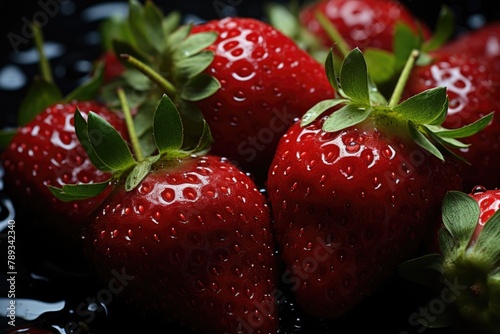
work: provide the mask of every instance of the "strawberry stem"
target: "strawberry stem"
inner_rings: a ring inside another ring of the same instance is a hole
[[[331,40],[336,46],[339,51],[340,51],[342,56],[345,57],[349,54],[350,48],[342,36],[332,23],[323,13],[318,10],[315,12],[315,16],[321,26],[326,32]]]
[[[140,163],[144,159],[135,128],[132,117],[131,113],[124,90],[121,87],[117,89],[117,93],[122,107],[125,118],[127,128],[131,142],[133,151],[136,158]]]
[[[34,40],[35,44],[39,57],[39,63],[41,75],[44,80],[49,83],[53,83],[54,82],[53,78],[50,64],[44,52],[44,40],[43,36],[42,31],[39,25],[35,23],[32,23],[32,28],[34,32]]]
[[[415,63],[420,54],[420,52],[416,49],[411,52],[409,57],[402,71],[389,102],[389,107],[394,107],[398,104],[401,99],[404,89],[412,70]]]
[[[120,57],[127,61],[130,64],[154,82],[158,84],[171,99],[174,99],[177,93],[175,86],[162,76],[155,71],[149,66],[136,58],[130,55],[126,54],[121,54]]]

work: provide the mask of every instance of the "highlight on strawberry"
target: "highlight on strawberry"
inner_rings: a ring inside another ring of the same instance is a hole
[[[431,316],[422,312],[416,312],[413,317],[420,326],[419,331],[428,328],[441,328],[451,326],[455,329],[460,328],[476,333],[498,333],[500,320],[500,282],[499,271],[500,247],[498,242],[500,235],[500,191],[496,189],[489,189],[479,186],[470,193],[451,191],[446,194],[442,206],[442,226],[438,233],[440,252],[436,254],[430,254],[404,262],[398,268],[400,275],[408,280],[428,287],[438,294],[436,298],[439,302],[440,312]],[[429,304],[422,308],[429,309]]]
[[[212,139],[208,125],[204,120],[199,132],[188,131],[178,110],[168,96],[164,95],[156,107],[152,120],[156,152],[149,156],[143,156],[132,126],[130,135],[134,154],[129,148],[126,142],[110,124],[94,113],[90,113],[86,122],[78,110],[74,113],[76,131],[92,162],[101,170],[111,172],[113,177],[103,183],[65,185],[61,188],[50,187],[51,191],[64,202],[96,196],[111,183],[113,190],[93,216],[85,237],[85,253],[90,263],[106,282],[112,270],[124,270],[134,278],[121,295],[140,312],[155,316],[161,321],[168,320],[197,332],[210,333],[236,333],[244,331],[253,331],[261,333],[276,333],[278,329],[277,305],[273,294],[277,284],[276,261],[270,211],[266,199],[249,177],[226,159],[209,154]],[[124,91],[118,90],[125,114],[130,114]]]
[[[459,140],[480,131],[491,121],[492,113],[469,125],[451,130],[442,126],[448,110],[446,87],[435,88],[401,101],[401,94],[418,54],[413,52],[407,63],[390,101],[386,101],[369,78],[363,53],[355,47],[346,57],[338,70],[334,53],[330,52],[325,65],[327,75],[337,94],[337,98],[319,102],[297,121],[281,139],[268,175],[268,189],[279,250],[288,271],[306,273],[305,278],[291,287],[300,306],[311,315],[336,319],[351,310],[384,283],[395,272],[397,265],[414,254],[432,231],[440,209],[441,201],[448,190],[461,190],[459,167],[464,162],[450,148],[468,147]],[[328,251],[320,261],[313,261],[315,250],[323,245]]]

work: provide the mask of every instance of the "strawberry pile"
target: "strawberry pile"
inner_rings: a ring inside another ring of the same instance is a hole
[[[17,127],[2,132],[1,162],[4,170],[4,190],[13,201],[25,231],[53,240],[64,253],[82,255],[92,277],[116,294],[127,310],[164,326],[174,326],[184,333],[253,333],[257,334],[337,332],[371,302],[377,305],[385,288],[400,274],[413,281],[429,282],[429,266],[443,275],[434,286],[458,279],[463,291],[449,306],[454,319],[486,333],[497,333],[500,319],[498,301],[498,218],[500,174],[490,172],[500,166],[500,122],[495,114],[499,105],[500,53],[497,49],[500,30],[495,22],[463,35],[453,35],[451,10],[443,8],[434,31],[395,0],[321,0],[291,11],[277,5],[267,5],[268,20],[246,17],[228,17],[197,23],[183,22],[178,12],[165,13],[151,1],[129,0],[127,16],[102,22],[102,53],[95,61],[91,78],[65,97],[55,83],[43,52],[41,30],[34,26],[41,68],[19,110]],[[452,324],[441,319],[431,322],[420,315],[409,320],[413,330]],[[71,321],[72,331],[94,332],[89,320]],[[430,240],[439,240],[437,248],[429,249]]]

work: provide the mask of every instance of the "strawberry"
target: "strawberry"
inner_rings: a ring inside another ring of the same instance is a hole
[[[330,48],[333,41],[317,19],[316,12],[322,13],[329,20],[346,42],[350,49],[357,47],[363,50],[369,47],[393,52],[396,24],[403,24],[407,26],[416,36],[421,32],[426,39],[430,37],[431,33],[430,29],[410,12],[402,3],[392,0],[329,0],[325,1],[316,1],[303,8],[300,13],[300,23],[321,40],[325,47]]]
[[[386,103],[368,79],[364,57],[358,48],[348,54],[337,77],[331,51],[325,65],[328,76],[339,95],[338,99],[320,101],[292,126],[280,141],[268,177],[268,189],[275,226],[275,234],[286,268],[284,279],[290,284],[299,305],[307,312],[320,317],[336,318],[349,311],[380,286],[394,271],[399,263],[416,252],[432,229],[443,196],[449,189],[460,189],[461,183],[456,159],[445,159],[435,145],[444,148],[448,145],[462,146],[454,137],[462,137],[475,126],[474,132],[485,127],[492,115],[471,126],[452,132],[440,126],[446,115],[447,103],[445,88],[437,88],[417,95],[398,104],[399,96],[417,53],[413,53],[390,101]],[[328,111],[327,116],[319,116]]]
[[[97,61],[103,62],[104,66],[104,83],[107,83],[119,77],[125,70],[124,66],[120,60],[116,55],[116,54],[111,51],[104,51]]]
[[[42,233],[59,236],[58,240],[72,248],[80,244],[81,238],[80,233],[88,216],[104,199],[104,195],[91,200],[72,203],[64,203],[56,199],[48,189],[46,185],[59,186],[75,182],[90,183],[100,182],[107,179],[109,175],[98,170],[93,166],[85,151],[78,141],[72,121],[77,105],[85,115],[91,110],[99,114],[113,124],[125,135],[125,123],[122,117],[97,101],[97,93],[103,79],[103,68],[101,63],[96,69],[94,76],[63,97],[59,88],[54,84],[49,64],[42,51],[43,38],[39,29],[35,27],[36,35],[35,41],[39,49],[41,77],[35,77],[18,112],[18,127],[4,134],[8,139],[2,150],[1,160],[5,171],[4,179],[6,192],[12,199],[19,213],[26,212],[32,221],[37,223]]]
[[[163,75],[160,94],[166,93],[178,106],[183,114],[193,114],[193,109],[197,109],[208,122],[215,140],[212,149],[213,154],[226,157],[261,183],[265,180],[268,168],[279,139],[296,117],[300,116],[318,100],[332,97],[333,93],[321,65],[289,38],[269,25],[257,19],[236,17],[214,20],[196,25],[184,25],[171,34],[157,39],[164,42],[159,46],[152,39],[143,49],[153,50],[146,55],[143,51],[124,42],[118,46],[117,53],[126,53],[129,60],[136,58]],[[146,6],[142,7],[131,0],[131,13],[136,13],[134,17],[140,16],[141,10],[146,11]],[[154,30],[150,21],[143,20],[144,30]],[[136,43],[144,41],[137,36]],[[148,95],[153,89],[146,88]],[[144,69],[143,63],[137,69]]]
[[[192,133],[183,129],[183,120],[171,100],[165,95],[157,106],[153,119],[154,138],[157,149],[157,155],[142,157],[136,150],[135,159],[125,142],[111,125],[92,112],[86,121],[76,112],[75,117],[77,131],[107,133],[101,144],[90,137],[91,149],[102,159],[102,163],[115,169],[111,180],[114,190],[95,214],[86,234],[85,252],[90,262],[106,282],[116,270],[129,278],[121,295],[138,308],[164,320],[168,319],[200,333],[276,333],[278,318],[275,310],[274,291],[276,283],[274,249],[269,208],[266,199],[250,178],[226,159],[207,153],[212,142],[208,126],[204,126],[196,147],[186,147],[185,135]],[[102,185],[74,185],[50,189],[61,199],[71,201],[80,196],[84,197],[96,195],[102,190]]]
[[[124,134],[126,133],[124,119],[97,101],[73,101],[65,103],[61,102],[50,105],[30,122],[18,128],[10,143],[2,152],[1,159],[5,171],[4,182],[6,191],[13,201],[19,212],[28,212],[46,228],[57,235],[61,234],[61,239],[78,240],[90,213],[95,210],[104,199],[105,193],[98,197],[80,202],[68,203],[60,201],[52,195],[46,185],[61,186],[65,184],[102,182],[109,178],[109,174],[98,170],[92,164],[78,139],[74,129],[73,116],[77,106],[85,115],[92,111],[102,116]]]
[[[456,128],[472,123],[487,114],[498,109],[500,105],[498,98],[499,90],[492,74],[494,72],[482,58],[470,53],[456,52],[450,47],[446,47],[429,53],[429,62],[415,67],[405,88],[405,96],[411,96],[424,90],[440,86],[446,86],[449,100],[449,107],[444,126],[451,128]],[[497,143],[500,129],[500,123],[497,117],[494,117],[492,123],[482,132],[464,139],[464,142],[471,146],[460,149],[461,154],[470,164],[463,167],[462,176],[464,183],[464,189],[468,191],[478,184],[482,184],[488,187],[497,187],[500,183],[500,176],[490,172],[500,166],[500,147]]]
[[[432,304],[426,305],[412,315],[420,333],[427,327],[440,327],[453,326],[461,329],[465,328],[475,333],[499,333],[500,316],[498,311],[500,294],[498,274],[500,249],[498,241],[500,220],[500,191],[496,189],[488,189],[479,185],[470,194],[452,190],[446,194],[442,207],[442,226],[438,233],[440,250],[438,254],[430,254],[404,262],[399,267],[400,274],[409,280],[437,289],[442,298],[432,301],[433,305],[440,305],[439,312],[428,312]]]

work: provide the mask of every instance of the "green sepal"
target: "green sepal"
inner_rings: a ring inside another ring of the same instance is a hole
[[[369,89],[367,67],[364,57],[359,48],[354,48],[346,57],[343,62],[340,73],[341,90],[345,96],[350,98],[355,103],[370,105]]]
[[[398,266],[398,274],[407,280],[430,288],[437,291],[441,286],[443,256],[440,254],[428,254],[423,256],[405,261]]]
[[[344,103],[344,104],[349,102],[348,100],[340,99],[330,99],[328,100],[324,100],[319,102],[307,111],[302,117],[300,125],[303,127],[309,125],[314,121],[322,114],[326,111],[340,104]]]
[[[327,118],[323,124],[323,130],[326,132],[333,132],[342,130],[346,128],[360,123],[366,119],[370,114],[372,112],[372,108],[368,105],[363,105],[347,104],[340,109],[334,112]]]
[[[171,34],[180,26],[182,17],[181,13],[178,11],[170,11],[164,18],[162,22],[162,26],[163,34],[164,36],[168,36]]]
[[[13,137],[16,135],[17,131],[16,129],[4,129],[0,130],[0,148],[4,148],[8,146],[11,142]]]
[[[456,250],[459,246],[459,241],[452,236],[450,232],[446,227],[442,226],[439,230],[438,235],[438,240],[440,252],[443,254],[444,259],[454,258]]]
[[[371,77],[375,83],[382,83],[386,82],[392,78],[396,73],[395,68],[396,70],[395,63],[396,63],[394,55],[389,52],[385,50],[372,48],[367,48],[364,52],[364,56],[366,61],[368,72]]]
[[[480,255],[475,257],[476,261],[481,261],[487,267],[491,268],[495,265],[499,263],[500,257],[500,210],[497,210],[488,220],[485,224],[473,246],[472,253]]]
[[[218,33],[210,31],[211,32],[207,32],[197,33],[189,36],[180,42],[176,47],[173,55],[173,59],[177,60],[183,58],[190,57],[199,53],[214,43],[218,37]]]
[[[183,144],[184,131],[181,117],[176,107],[167,95],[164,94],[159,103],[154,114],[153,129],[154,137],[156,145],[160,154],[167,154],[170,152],[180,150]]]
[[[208,124],[204,119],[203,121],[203,126],[201,135],[199,137],[198,143],[194,149],[189,152],[190,154],[195,155],[201,155],[205,154],[209,152],[213,143],[213,138]]]
[[[23,126],[31,121],[48,107],[62,100],[62,94],[59,88],[54,84],[46,81],[40,77],[35,77],[22,102],[21,103],[18,113],[18,117],[17,121],[19,126]]]
[[[189,80],[202,73],[206,69],[207,69],[214,59],[215,55],[212,51],[205,50],[197,54],[190,57],[181,59],[174,63],[173,69],[174,75],[174,80],[181,83],[184,83]]]
[[[423,51],[427,52],[438,49],[443,45],[450,40],[455,30],[455,16],[453,11],[446,5],[442,5],[439,14],[434,30],[433,34],[430,40],[424,42],[422,48]]]
[[[88,80],[64,97],[64,102],[69,102],[73,100],[82,101],[91,100],[96,98],[104,80],[104,62],[99,62],[95,69],[94,75]]]
[[[63,202],[67,202],[86,199],[98,196],[100,194],[110,185],[110,180],[98,183],[80,184],[74,184],[64,185],[61,189],[53,186],[48,186],[49,189],[54,196]]]
[[[184,40],[188,37],[190,33],[193,26],[193,25],[194,24],[190,23],[181,26],[168,36],[166,40],[166,49],[163,51],[167,53],[171,52],[175,48]]]
[[[221,88],[220,82],[214,77],[205,73],[201,73],[203,74],[198,75],[187,82],[182,88],[180,93],[180,97],[186,101],[195,102],[202,100],[214,94]]]
[[[133,166],[136,162],[128,145],[115,128],[104,119],[95,113],[91,111],[88,116],[87,125],[89,137],[92,147],[96,154],[107,167],[114,171],[123,171]]]
[[[449,232],[452,237],[464,246],[469,242],[479,218],[480,210],[476,201],[468,195],[459,191],[448,191],[443,200],[442,209],[442,220],[445,227]]]
[[[154,155],[156,156],[151,156],[147,158],[137,164],[128,175],[125,181],[125,190],[130,191],[137,187],[147,175],[151,170],[151,166],[160,159],[160,155]]]
[[[430,140],[421,132],[413,122],[409,121],[408,122],[408,127],[410,135],[414,142],[421,147],[435,156],[439,159],[444,161],[444,158],[442,154]]]
[[[102,171],[109,172],[113,170],[106,165],[103,162],[96,153],[93,147],[89,137],[89,133],[87,123],[83,117],[78,107],[77,107],[74,114],[74,120],[75,132],[79,141],[86,152],[89,159],[96,168]],[[92,133],[92,137],[97,134]]]
[[[442,138],[430,131],[424,126],[423,129],[424,133],[428,135],[435,144],[440,151],[443,151],[456,159],[468,165],[470,164],[466,159],[458,154],[450,148],[461,148],[468,147],[468,145],[457,140],[452,138]]]
[[[488,126],[491,122],[495,112],[489,114],[482,117],[474,122],[457,129],[448,129],[440,127],[435,128],[429,127],[434,133],[440,137],[453,138],[463,138],[468,137],[477,133],[481,131]]]
[[[405,100],[393,108],[393,110],[403,115],[407,119],[416,124],[442,124],[443,114],[446,116],[447,108],[447,98],[446,87],[438,87],[424,91]]]
[[[113,40],[117,39],[125,41],[132,41],[132,36],[129,27],[125,18],[114,16],[112,16],[107,19],[103,21],[101,25],[99,31],[100,31],[102,50],[113,50]]]
[[[330,50],[327,55],[325,62],[325,69],[327,77],[330,83],[336,92],[339,92],[339,88],[337,75],[335,67],[336,66],[335,55],[332,48]]]
[[[161,46],[164,42],[165,38],[163,27],[164,16],[161,10],[151,1],[146,1],[144,5],[142,14],[144,23],[144,30],[150,42],[155,48],[159,53],[161,50]]]
[[[419,50],[422,44],[422,40],[421,36],[417,34],[406,24],[401,22],[397,22],[395,26],[394,39],[394,46],[395,68],[398,72],[403,68],[408,58],[413,51],[414,50]]]
[[[149,54],[153,54],[158,51],[156,45],[152,43],[148,35],[148,32],[146,28],[147,23],[144,17],[144,10],[143,6],[139,1],[135,0],[129,0],[129,9],[128,22],[137,47],[145,52]],[[161,26],[158,30],[162,31]]]

